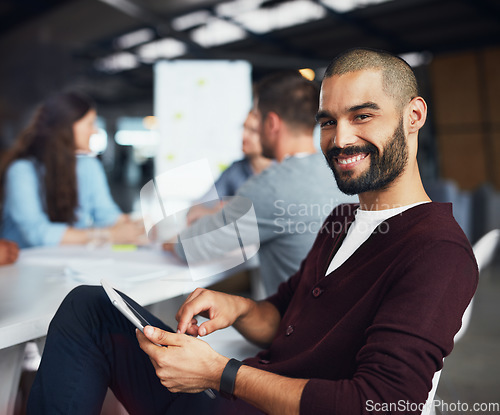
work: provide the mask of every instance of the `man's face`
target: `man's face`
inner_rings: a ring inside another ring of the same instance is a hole
[[[261,127],[259,128],[260,142],[262,150],[262,156],[271,159],[275,159],[275,145],[272,138],[269,133],[268,128],[268,121],[267,117],[262,117],[261,111],[257,108],[253,110],[258,118],[259,126]]]
[[[258,116],[254,112],[250,112],[247,117],[243,125],[242,150],[246,157],[251,157],[260,156],[262,153],[262,148],[260,143],[259,122]]]
[[[385,189],[404,172],[408,159],[408,149],[401,110],[397,108],[395,100],[387,95],[382,88],[382,75],[380,71],[364,70],[325,79],[322,85],[318,118],[321,130],[321,147],[327,161],[333,172],[340,190],[348,194],[356,194]]]

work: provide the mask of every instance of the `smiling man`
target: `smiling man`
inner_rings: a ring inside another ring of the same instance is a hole
[[[419,96],[416,80],[410,67],[403,61],[395,57],[387,58],[362,49],[351,54],[357,54],[360,59],[354,59],[354,55],[339,57],[327,70],[321,93],[320,108],[317,117],[322,133],[322,149],[334,174],[340,189],[349,194],[363,194],[364,199],[381,204],[379,198],[387,199],[389,195],[394,195],[394,204],[389,197],[387,206],[407,204],[407,196],[403,199],[402,189],[407,188],[412,194],[411,199],[415,201],[429,201],[421,183],[416,157],[418,132],[425,122],[427,110],[425,101]],[[369,207],[365,203],[363,208]]]
[[[415,78],[410,68],[404,61],[385,52],[357,49],[338,56],[327,69],[322,85],[318,120],[320,124],[322,149],[341,189],[348,193],[359,193],[360,204],[339,205],[327,218],[300,270],[280,286],[277,293],[261,302],[202,289],[193,292],[179,310],[177,333],[168,332],[160,321],[147,314],[153,325],[137,335],[142,355],[125,319],[104,305],[107,299],[94,296],[93,304],[85,305],[82,295],[70,294],[57,314],[46,344],[62,371],[68,360],[66,355],[83,349],[93,365],[64,378],[81,380],[94,367],[94,373],[102,373],[101,384],[110,384],[131,413],[166,414],[327,414],[366,414],[377,408],[387,408],[390,413],[419,413],[431,387],[431,379],[453,347],[453,337],[460,327],[462,315],[476,288],[478,271],[470,245],[451,213],[451,205],[431,202],[423,189],[416,160],[418,132],[426,120],[426,103],[418,94]],[[218,354],[197,337],[232,325],[248,339],[265,347],[260,354],[241,363]],[[54,413],[63,385],[50,371],[50,364],[42,361],[41,374],[37,379],[30,403],[30,413]],[[65,398],[74,415],[79,402],[98,403],[97,392],[78,390],[78,402]],[[100,309],[111,316],[97,326],[87,323],[85,306]],[[201,391],[208,388],[220,391],[215,400],[209,400]],[[71,326],[67,321],[75,310],[80,312],[77,326]],[[200,325],[194,317],[200,314],[210,318]]]

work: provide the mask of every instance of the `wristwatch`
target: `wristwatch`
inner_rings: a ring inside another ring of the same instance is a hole
[[[232,400],[235,399],[234,392],[236,376],[239,369],[243,364],[242,362],[233,358],[229,360],[224,369],[221,377],[220,384],[219,392],[224,398]]]

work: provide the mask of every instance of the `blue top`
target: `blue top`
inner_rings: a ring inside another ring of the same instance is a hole
[[[250,162],[246,157],[233,163],[223,172],[215,183],[215,186],[219,197],[234,196],[239,188],[244,183],[254,174]]]
[[[214,184],[196,203],[215,201],[224,197],[234,196],[241,185],[247,181],[254,174],[249,159],[245,158],[234,162],[225,170],[221,174]]]
[[[41,193],[40,179],[34,161],[26,159],[21,159],[12,163],[7,170],[5,177],[5,194],[3,210],[3,216],[2,237],[16,242],[22,248],[37,246],[50,246],[59,245],[63,235],[69,226],[67,223],[51,222],[44,208],[45,198]],[[112,198],[103,168],[99,160],[95,157],[78,155],[76,165],[76,171],[78,198],[78,206],[76,210],[76,221],[72,226],[76,228],[103,227],[113,225],[122,213]]]

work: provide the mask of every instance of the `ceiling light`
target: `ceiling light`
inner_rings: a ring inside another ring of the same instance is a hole
[[[134,54],[127,52],[119,52],[97,60],[95,63],[95,67],[99,70],[106,72],[110,72],[114,73],[122,71],[127,70],[133,69],[139,66],[140,64],[137,58]]]
[[[202,10],[191,13],[172,19],[171,23],[173,28],[178,31],[182,31],[205,24],[207,22],[211,15],[207,10]]]
[[[315,79],[315,75],[316,75],[314,70],[309,68],[299,69],[300,74],[305,78],[310,81],[312,81]]]
[[[233,1],[222,3],[215,6],[215,11],[217,15],[228,17],[233,17],[252,10],[258,9],[265,0],[233,0]]]
[[[354,9],[366,7],[370,5],[382,3],[393,0],[320,0],[320,3],[338,12],[343,13],[348,12]]]
[[[120,145],[129,146],[156,146],[160,143],[160,138],[159,134],[155,131],[149,131],[127,130],[121,130],[115,133],[115,142]]]
[[[318,20],[326,16],[326,10],[320,5],[310,0],[293,0],[278,5],[272,8],[257,9],[234,17],[234,19],[253,32],[258,33],[265,33],[304,23],[310,21]]]
[[[171,59],[180,56],[184,55],[187,51],[187,46],[182,42],[176,39],[172,38],[166,38],[152,42],[151,42],[138,48],[137,52],[143,62],[152,63],[159,59]]]
[[[191,35],[192,39],[203,47],[211,47],[236,41],[243,39],[248,35],[244,30],[232,23],[216,18],[212,18],[205,26],[192,30]]]
[[[98,132],[94,134],[92,134],[90,138],[89,145],[90,148],[93,153],[101,154],[102,153],[106,150],[107,146],[107,133],[104,129],[100,128],[98,128]]]
[[[100,0],[100,1],[109,5],[115,8],[125,14],[134,18],[142,18],[143,13],[140,7],[130,0]]]
[[[148,28],[144,28],[121,36],[115,39],[115,44],[117,48],[122,49],[127,49],[152,40],[156,36],[153,30]]]
[[[404,60],[412,67],[416,67],[428,64],[431,62],[432,58],[432,54],[428,52],[412,52],[414,53],[401,54],[400,57]]]

